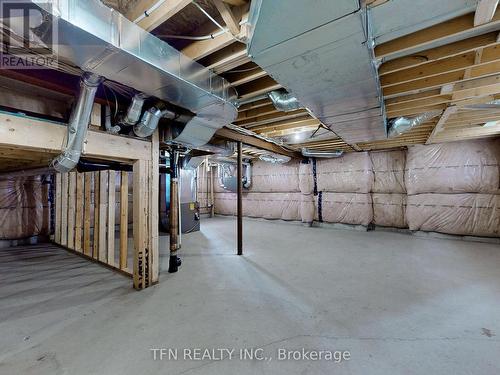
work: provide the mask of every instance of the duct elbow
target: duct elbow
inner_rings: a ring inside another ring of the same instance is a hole
[[[61,173],[65,173],[69,172],[74,169],[77,165],[79,161],[81,155],[81,151],[73,150],[65,150],[64,152],[55,158],[52,162],[52,166],[57,172]]]
[[[83,146],[86,136],[96,93],[99,86],[102,81],[102,77],[87,72],[83,74],[80,83],[80,89],[76,103],[72,111],[68,125],[68,133],[66,141],[66,145],[64,151],[52,161],[52,167],[57,171],[61,173],[66,173],[75,168],[79,160],[83,150]]]
[[[139,121],[141,117],[143,107],[147,96],[142,93],[135,94],[128,108],[127,112],[124,117],[121,117],[120,124],[124,126],[132,126],[136,125]]]
[[[158,126],[160,120],[162,116],[162,111],[156,107],[152,107],[144,113],[140,121],[134,126],[133,130],[135,134],[139,137],[143,138],[152,135]]]
[[[273,91],[268,94],[269,99],[270,99],[277,110],[285,112],[289,112],[303,108],[297,98],[288,93],[281,91]]]
[[[399,117],[389,120],[390,127],[388,131],[388,137],[391,138],[396,137],[407,132],[412,129],[440,115],[443,111],[429,111],[416,116],[410,117]]]
[[[176,114],[169,110],[162,110],[156,107],[152,107],[144,113],[140,121],[134,126],[133,130],[135,134],[139,137],[144,138],[152,135],[159,125],[159,121],[163,118],[173,119],[176,118]]]

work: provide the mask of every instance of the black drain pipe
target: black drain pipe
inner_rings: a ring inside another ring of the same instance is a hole
[[[243,252],[243,210],[242,205],[243,179],[243,175],[242,170],[243,166],[242,155],[242,142],[238,140],[237,145],[237,206],[237,254],[242,256]]]

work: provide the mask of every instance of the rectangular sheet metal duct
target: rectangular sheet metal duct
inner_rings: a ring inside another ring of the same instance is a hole
[[[358,0],[320,0],[313,3],[299,0],[253,0],[250,19],[252,34],[248,49],[252,59],[290,92],[319,119],[347,142],[352,143],[382,139],[386,137],[384,110],[380,92],[380,87],[373,57],[373,47],[370,42],[366,10],[360,9]]]
[[[251,39],[248,48],[251,58],[292,94],[318,118],[348,143],[372,141],[386,138],[386,125],[385,112],[376,67],[380,62],[375,63],[374,46],[474,11],[479,0],[393,0],[369,9],[361,8],[359,0],[318,0],[312,1],[290,0],[253,0],[250,13]],[[398,58],[401,54],[394,54],[387,58]],[[415,53],[417,49],[405,52],[405,54]],[[485,26],[480,32],[491,31]]]
[[[175,140],[188,145],[200,146],[208,142],[216,130],[233,121],[237,115],[236,107],[232,103],[236,96],[236,92],[227,81],[196,62],[187,57],[171,46],[147,32],[98,0],[53,0],[52,7],[39,3],[51,16],[47,20],[57,26],[57,49],[59,58],[91,72],[133,88],[139,91],[187,109],[197,115],[186,126],[183,131]]]

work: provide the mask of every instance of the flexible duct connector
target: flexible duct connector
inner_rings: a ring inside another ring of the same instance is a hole
[[[104,121],[106,133],[107,132],[111,134],[117,134],[119,133],[121,129],[119,125],[117,125],[113,126],[111,120],[111,110],[109,105],[106,105],[105,110],[105,123]]]
[[[147,99],[147,95],[140,93],[134,96],[128,108],[127,112],[124,117],[120,120],[120,124],[124,126],[133,126],[139,122],[141,115],[145,100]]]
[[[83,144],[86,137],[94,101],[98,86],[102,81],[102,77],[87,72],[83,74],[80,83],[80,89],[75,106],[72,111],[68,125],[68,131],[66,143],[63,153],[57,157],[51,162],[54,169],[61,173],[65,173],[70,171],[78,164],[83,148]]]
[[[400,135],[408,131],[413,128],[422,124],[440,115],[443,111],[429,111],[416,116],[410,117],[400,117],[392,119],[389,122],[390,127],[388,133],[388,137],[395,137]]]
[[[271,91],[268,95],[276,109],[283,112],[289,112],[303,108],[297,98],[290,94],[283,91]]]
[[[252,165],[249,163],[245,163],[243,164],[247,167],[245,169],[245,173],[243,183],[243,188],[248,189],[251,187],[252,183]]]
[[[259,159],[265,162],[276,164],[283,164],[288,163],[291,159],[290,157],[273,153],[267,153],[269,154],[264,154],[259,156]]]
[[[174,112],[167,110],[162,110],[156,107],[152,107],[144,113],[139,123],[134,126],[133,130],[136,135],[143,138],[152,135],[158,126],[160,119],[167,118],[174,119],[176,116]]]
[[[344,152],[339,150],[337,151],[332,152],[328,151],[313,151],[309,150],[306,148],[302,148],[301,152],[304,157],[325,158],[337,158],[343,156]]]

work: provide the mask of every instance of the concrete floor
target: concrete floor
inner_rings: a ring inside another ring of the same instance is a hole
[[[25,250],[0,250],[0,374],[332,374],[500,374],[500,249],[499,245],[440,239],[418,238],[398,233],[353,231],[303,227],[297,224],[245,220],[245,256],[234,256],[234,219],[216,218],[203,221],[202,232],[183,236],[183,266],[178,274],[170,275],[163,271],[160,284],[143,292],[131,291],[129,279],[56,248],[41,245]],[[272,361],[240,360],[206,361],[182,360],[183,348],[261,348]],[[350,351],[351,359],[338,364],[331,361],[277,361],[278,348]],[[179,348],[179,360],[153,360],[152,348]],[[166,269],[168,257],[162,258],[162,268]],[[162,238],[163,248],[168,238]]]

